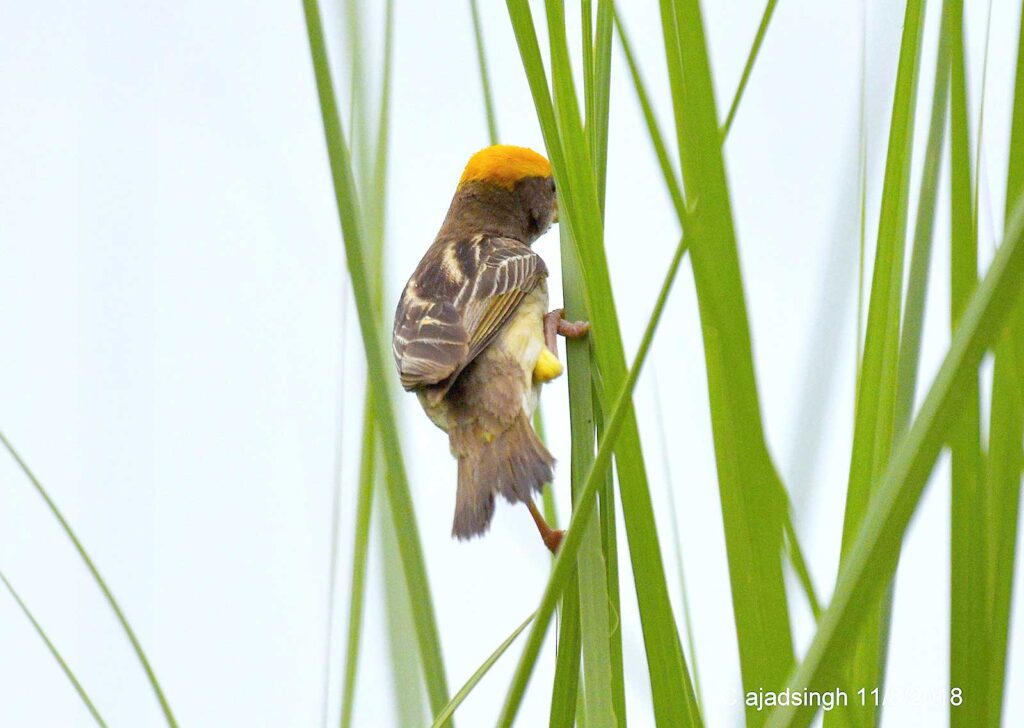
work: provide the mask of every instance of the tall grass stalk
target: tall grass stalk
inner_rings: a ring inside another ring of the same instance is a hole
[[[0,442],[35,488],[72,543],[115,615],[145,672],[151,687],[158,700],[164,717],[169,726],[176,728],[177,723],[167,698],[157,678],[154,670],[138,638],[130,625],[124,612],[81,542],[52,498],[4,434],[0,431]]]
[[[980,397],[978,377],[976,372],[965,384],[958,420],[950,436],[952,483],[951,509],[950,668],[950,687],[959,689],[973,698],[958,706],[950,705],[950,725],[956,727],[991,725],[984,714],[989,703],[984,696],[989,682],[985,678],[988,629],[986,601],[978,597],[986,593],[987,552],[985,536],[987,514],[982,479],[982,458],[980,436]],[[950,271],[950,322],[954,333],[959,325],[964,308],[977,284],[977,240],[972,183],[971,154],[962,0],[947,0],[942,10],[949,15],[951,73],[950,77],[951,221]]]
[[[421,668],[432,710],[436,713],[446,705],[449,698],[437,626],[398,432],[388,375],[391,370],[383,340],[381,322],[373,304],[372,270],[367,261],[366,233],[350,157],[337,107],[317,0],[304,0],[304,11],[338,211],[345,244],[345,253],[366,354],[369,379],[377,404],[376,411],[381,447],[390,454],[385,460],[387,494],[396,532],[406,586],[412,603]]]
[[[877,486],[852,543],[843,560],[831,602],[823,614],[807,654],[787,686],[794,691],[842,684],[843,671],[858,642],[850,637],[861,632],[870,612],[876,610],[879,597],[894,574],[904,533],[916,509],[942,447],[956,425],[968,382],[976,373],[986,349],[994,342],[1016,307],[1022,306],[1021,281],[1024,277],[1024,196],[1018,197],[1003,240],[987,272],[965,308],[945,358],[908,433],[897,446]],[[769,728],[810,725],[817,707],[809,706],[789,707],[775,709],[769,720]]]
[[[855,411],[854,437],[850,464],[841,551],[841,564],[846,560],[891,452],[894,442],[900,336],[904,248],[908,203],[915,106],[924,10],[923,0],[907,0],[891,119],[878,234]],[[880,685],[883,659],[882,648],[886,609],[878,602],[871,605],[842,685],[855,692],[860,686]],[[825,726],[842,725],[851,720],[873,722],[875,712],[874,705],[841,707],[826,714]]]
[[[106,723],[101,716],[92,700],[72,670],[46,632],[4,574],[0,571],[0,580],[8,591],[44,643],[83,702],[96,723],[102,728],[106,728]]]
[[[699,4],[694,0],[661,0],[661,17],[676,127],[687,199],[696,201],[687,231],[702,327],[717,467],[742,676],[745,690],[780,688],[793,665],[794,656],[782,569],[783,533],[789,507],[764,440],[728,186],[721,150],[712,79]],[[748,724],[759,725],[763,715],[748,708]]]
[[[1024,301],[1020,301],[996,343],[985,479],[987,494],[987,537],[988,559],[986,600],[990,605],[990,640],[985,673],[988,683],[985,694],[987,702],[986,714],[992,725],[1002,724],[1014,574],[1015,570],[1021,481],[1024,470],[1024,335]],[[1019,31],[1006,193],[1006,225],[1009,230],[1014,201],[1024,199],[1024,13],[1021,14]]]

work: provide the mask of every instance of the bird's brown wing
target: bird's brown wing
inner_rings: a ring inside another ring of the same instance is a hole
[[[404,290],[397,309],[393,337],[393,352],[403,387],[407,390],[449,382],[487,346],[521,301],[548,274],[544,261],[525,244],[508,238],[476,236],[470,239],[438,240],[428,251]]]

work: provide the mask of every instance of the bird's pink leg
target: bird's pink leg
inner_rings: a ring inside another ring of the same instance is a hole
[[[581,338],[589,332],[591,326],[589,322],[578,321],[574,323],[563,319],[564,309],[556,309],[546,314],[544,318],[544,331],[546,347],[554,354],[558,356],[557,338],[559,334],[567,338]]]
[[[531,499],[527,501],[527,506],[540,534],[545,546],[550,550],[552,554],[556,554],[559,547],[565,534],[565,530],[555,530],[550,527]]]

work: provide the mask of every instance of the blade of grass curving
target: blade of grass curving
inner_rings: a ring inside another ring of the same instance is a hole
[[[498,726],[510,726],[516,714],[561,591],[571,587],[574,566],[583,538],[583,531],[594,511],[597,492],[603,484],[617,440],[632,408],[630,402],[632,393],[646,358],[685,250],[684,241],[681,241],[671,262],[654,308],[640,343],[636,357],[623,385],[619,388],[592,466],[588,473],[574,509],[566,535],[559,549],[553,569],[525,645],[498,722]],[[687,681],[681,686],[687,698],[687,711],[682,722],[669,725],[690,726],[703,725],[693,694],[688,672],[683,671]]]
[[[389,387],[387,358],[370,288],[371,275],[364,254],[364,231],[360,224],[359,200],[343,130],[337,108],[317,0],[304,0],[304,10],[337,206],[345,244],[345,251],[365,350],[370,381],[376,397],[378,430],[382,449],[390,455],[385,459],[387,493],[397,535],[407,589],[414,608],[417,643],[432,710],[438,713],[448,701],[448,691],[435,616],[412,502]]]
[[[858,103],[859,111],[858,124],[859,128],[860,158],[859,184],[860,190],[860,216],[857,301],[855,340],[855,397],[859,395],[861,365],[863,358],[863,330],[866,246],[867,183],[868,173],[867,142],[868,138],[866,116],[867,111],[866,96],[867,62],[866,40],[867,34],[867,0],[862,0],[861,5],[860,49],[860,82]]]
[[[559,190],[561,222],[569,227],[584,274],[586,303],[593,327],[590,335],[599,369],[608,393],[618,391],[626,375],[625,356],[604,253],[600,206],[588,147],[579,114],[565,36],[561,2],[551,0],[548,12],[548,27],[552,42],[553,81],[559,86],[559,103],[553,107],[529,6],[525,0],[507,0],[509,12]],[[635,415],[630,407],[616,457],[620,495],[635,580],[657,719],[682,726],[688,719],[692,696],[668,595]],[[503,720],[510,720],[516,709],[535,654],[525,653],[521,671],[512,687]]]
[[[854,434],[841,548],[841,564],[846,559],[868,507],[868,503],[889,459],[894,444],[902,295],[903,263],[914,123],[914,113],[923,21],[923,0],[907,0],[890,128],[876,251],[855,412]],[[881,602],[871,604],[851,657],[847,674],[838,685],[852,694],[862,686],[879,686],[882,673],[882,636],[885,611]],[[873,705],[840,706],[825,715],[825,726],[874,722],[877,711]]]
[[[768,0],[752,46],[747,58],[738,86],[721,131],[721,136],[723,140],[728,134],[734,120],[741,99],[774,12],[778,0]]]
[[[638,99],[664,180],[677,214],[682,221],[687,213],[679,175],[670,157],[643,79],[636,61],[630,40],[616,8],[614,15],[615,25]],[[739,104],[736,98],[733,104]]]
[[[172,710],[140,642],[116,599],[82,544],[66,519],[46,490],[4,434],[0,431],[0,441],[42,498],[70,540],[109,604],[129,641],[147,676],[149,682],[159,702],[166,722],[173,727],[177,726]]]
[[[976,373],[987,347],[993,342],[1023,296],[1020,282],[1024,277],[1024,198],[1018,198],[1003,242],[985,276],[967,304],[948,351],[911,428],[898,445],[881,478],[841,568],[832,600],[823,614],[806,656],[787,685],[795,693],[809,688],[830,690],[841,684],[843,669],[857,644],[849,635],[858,634],[895,571],[903,536],[915,512],[939,454],[958,419],[958,409],[967,391],[967,383]],[[790,706],[775,710],[768,721],[769,728],[810,725],[818,706]]]
[[[633,83],[656,155],[666,184],[681,224],[685,228],[688,213],[686,208],[680,183],[667,152],[667,147],[653,111],[649,96],[638,68],[629,38],[616,10],[614,17],[615,23],[631,75]],[[813,613],[821,611],[801,551],[792,522],[791,509],[787,507],[784,516],[784,524],[790,536],[787,552],[800,579],[800,583]],[[745,86],[741,84],[734,97],[732,106],[738,109],[739,103]],[[773,470],[774,487],[783,491],[783,497],[787,498],[780,479]],[[756,58],[756,52],[752,48],[751,57]]]
[[[457,709],[469,694],[515,641],[518,637],[534,618],[534,614],[531,614],[491,653],[456,693],[451,700],[435,718],[430,728],[441,728],[449,724],[449,720]]]
[[[1021,479],[1024,466],[1024,302],[1021,302],[996,345],[992,388],[986,482],[988,492],[990,568],[988,593],[991,601],[991,641],[987,672],[989,683],[986,694],[988,701],[988,715],[993,725],[1001,725],[1004,698],[1012,596],[1016,556]],[[1013,201],[1024,198],[1024,12],[1020,21],[1006,191],[1006,221],[1009,229]]]
[[[688,236],[702,326],[715,451],[744,690],[780,688],[793,665],[794,657],[782,568],[783,528],[788,506],[764,440],[736,239],[717,122],[713,83],[698,0],[661,0],[661,8],[666,57],[687,199],[693,201]],[[748,725],[759,725],[764,719],[755,709],[747,709]]]
[[[44,643],[70,682],[97,724],[103,728],[107,725],[101,716],[82,685],[55,645],[4,574],[0,571],[0,579]]]
[[[980,446],[980,398],[978,377],[977,372],[965,381],[957,422],[949,436],[952,476],[950,565],[951,571],[949,641],[950,647],[950,687],[959,689],[972,698],[959,705],[949,705],[950,727],[992,725],[985,719],[987,682],[985,678],[988,620],[986,600],[980,597],[986,592],[988,563],[985,535],[987,526],[985,497],[982,488],[982,460]],[[951,330],[955,333],[966,305],[977,284],[977,242],[972,197],[972,179],[963,29],[963,0],[946,0],[942,10],[950,16],[949,28],[951,57],[950,96],[951,199],[950,298]]]
[[[365,585],[375,477],[375,447],[376,439],[373,400],[373,394],[368,390],[364,407],[362,445],[356,515],[354,531],[349,614],[340,721],[341,728],[349,728],[352,724],[363,612],[365,603]]]
[[[494,103],[486,57],[486,47],[484,43],[482,25],[477,0],[470,0],[470,4],[476,51],[484,100],[488,135],[491,145],[497,144],[499,137]]]

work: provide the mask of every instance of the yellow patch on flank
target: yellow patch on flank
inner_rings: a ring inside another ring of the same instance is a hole
[[[563,366],[557,356],[544,346],[535,365],[533,374],[535,381],[542,382],[547,382],[559,376],[563,373]]]
[[[484,431],[483,434],[483,438],[486,443],[490,443],[494,440],[494,436],[491,432]]]
[[[459,186],[472,181],[484,182],[511,189],[520,180],[530,177],[550,177],[552,173],[551,165],[546,158],[529,148],[507,145],[495,145],[480,150],[471,157],[460,179]]]

